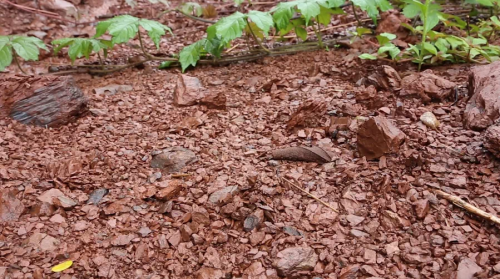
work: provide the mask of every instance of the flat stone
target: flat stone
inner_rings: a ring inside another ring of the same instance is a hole
[[[312,248],[306,247],[291,247],[283,250],[278,253],[278,259],[273,262],[273,265],[281,276],[287,276],[292,274],[296,272],[302,271],[313,270],[318,260],[318,257]]]

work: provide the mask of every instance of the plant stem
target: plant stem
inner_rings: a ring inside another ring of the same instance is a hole
[[[215,21],[209,20],[194,16],[193,16],[182,11],[177,9],[175,11],[180,13],[185,16],[193,20],[202,22],[211,24],[215,24],[217,22]]]
[[[320,24],[318,20],[318,16],[316,19],[316,20],[318,28],[316,32],[316,30],[313,24],[313,29],[315,32],[318,39],[318,43],[321,48],[323,48],[323,44],[321,32]]]
[[[98,53],[97,51],[98,58],[101,66],[105,66],[104,65],[102,58],[99,51]]]
[[[356,9],[356,8],[353,2],[351,2],[353,13],[358,24],[358,26],[362,26],[362,24],[357,14]]]
[[[140,46],[141,50],[146,57],[150,58],[152,56],[145,50],[143,42],[141,35],[141,31],[139,30],[138,30],[138,37],[140,44]]]
[[[17,55],[15,51],[11,52],[13,53],[13,57],[15,62],[17,66],[21,71],[23,74],[27,75],[27,74],[21,66],[18,60],[18,59]]]
[[[258,39],[254,33],[250,23],[247,18],[247,26],[250,31],[250,32],[253,37],[255,41],[262,49],[268,53],[270,53],[270,50],[264,46],[260,40],[258,40]]]

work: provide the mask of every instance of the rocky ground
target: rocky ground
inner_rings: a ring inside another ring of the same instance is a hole
[[[495,123],[499,116],[498,77],[489,74],[499,72],[499,64],[471,70],[469,65],[439,67],[417,75],[415,65],[387,66],[357,60],[357,48],[305,53],[219,67],[198,67],[182,75],[179,70],[131,69],[104,77],[79,74],[72,78],[81,92],[77,99],[86,104],[88,111],[71,123],[54,128],[26,125],[5,116],[0,121],[0,278],[289,278],[500,278],[499,230],[495,224],[456,206],[433,191],[437,189],[453,195],[489,213],[498,215],[500,210],[499,174],[500,128]],[[61,273],[52,273],[51,266],[73,259],[74,265]],[[16,10],[9,10],[1,4],[2,13],[17,19],[26,14]],[[30,64],[34,71],[50,59],[64,60],[61,56]],[[3,30],[14,30],[23,26],[3,25]],[[3,97],[3,110],[13,104]],[[2,84],[15,84],[10,75]],[[172,48],[181,47],[179,37]],[[18,112],[27,107],[13,105]]]

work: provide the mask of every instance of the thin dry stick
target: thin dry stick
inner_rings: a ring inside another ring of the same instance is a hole
[[[500,218],[492,214],[486,212],[464,201],[458,197],[444,192],[440,190],[434,190],[434,191],[437,195],[442,197],[456,205],[468,211],[469,212],[477,215],[493,222],[497,224],[500,224]]]
[[[317,197],[307,191],[303,189],[299,186],[295,184],[289,180],[283,177],[280,179],[282,179],[297,189],[308,195],[312,198],[334,211],[334,212],[339,213],[339,211],[329,204],[323,201]]]

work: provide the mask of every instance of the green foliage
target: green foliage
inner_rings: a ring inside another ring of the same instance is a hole
[[[96,53],[103,50],[106,56],[108,50],[112,48],[112,44],[111,41],[97,39],[87,38],[61,38],[63,39],[58,39],[51,42],[52,45],[56,46],[54,49],[55,56],[61,49],[65,47],[69,47],[68,51],[68,55],[73,63],[77,58],[86,57],[88,60],[92,51]]]
[[[44,43],[39,39],[34,37],[20,36],[15,35],[13,36],[0,36],[0,71],[2,71],[11,64],[13,59],[13,55],[17,55],[27,61],[30,60],[38,60],[39,54],[39,49],[48,50]]]
[[[199,17],[200,16],[203,14],[203,9],[200,4],[199,4],[195,2],[186,2],[179,7],[179,10],[186,14],[193,14]]]
[[[111,41],[113,45],[127,42],[136,36],[139,30],[139,25],[147,31],[149,36],[155,44],[158,49],[159,47],[160,36],[165,35],[166,31],[171,33],[171,29],[161,23],[154,21],[145,19],[141,19],[128,15],[121,15],[108,20],[99,22],[96,28],[96,34],[93,38],[97,38],[108,32],[112,37]]]
[[[388,0],[351,0],[353,4],[359,7],[364,11],[366,11],[369,16],[371,17],[374,22],[376,22],[376,19],[379,14],[379,9],[382,11],[386,11],[392,9],[392,5],[390,4]]]

